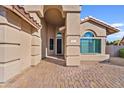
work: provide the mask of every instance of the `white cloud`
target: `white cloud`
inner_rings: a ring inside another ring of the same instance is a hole
[[[122,38],[123,36],[124,38],[124,31],[120,31],[120,32],[113,34],[107,36],[107,40],[112,41],[117,40],[121,40]]]
[[[112,26],[115,27],[120,27],[124,26],[124,23],[113,23]]]

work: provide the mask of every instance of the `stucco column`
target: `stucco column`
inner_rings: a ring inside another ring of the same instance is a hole
[[[31,59],[31,65],[38,65],[36,64],[40,63],[42,56],[41,52],[43,51],[41,51],[42,45],[41,46],[42,42],[40,34],[41,29],[38,30],[38,31],[32,34],[32,42],[31,51],[32,49],[31,54],[32,58]]]
[[[46,52],[47,48],[47,32],[48,28],[45,20],[42,18],[41,21],[42,27],[41,32],[42,46],[41,52],[42,54],[41,53],[43,59],[44,58],[47,56],[47,50]]]
[[[66,65],[69,66],[79,66],[80,64],[80,13],[74,12],[68,12],[66,15],[66,28],[65,35],[65,39],[66,43],[65,41],[66,53]]]
[[[106,38],[104,36],[101,40],[101,54],[105,54],[106,48]]]

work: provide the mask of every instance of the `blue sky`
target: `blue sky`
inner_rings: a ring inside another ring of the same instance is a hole
[[[88,16],[92,16],[96,18],[106,22],[114,26],[117,26],[121,31],[117,33],[107,36],[107,40],[112,41],[120,39],[124,36],[124,4],[123,6],[115,5],[85,5],[81,6],[81,15],[80,17],[81,19],[86,17]]]

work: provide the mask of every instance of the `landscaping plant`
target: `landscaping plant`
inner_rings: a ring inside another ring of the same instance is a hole
[[[119,50],[119,56],[123,58],[124,58],[124,48],[123,48]]]

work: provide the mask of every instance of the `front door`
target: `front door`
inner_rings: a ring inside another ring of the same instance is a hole
[[[57,54],[62,54],[62,40],[63,39],[59,38],[57,40]]]

